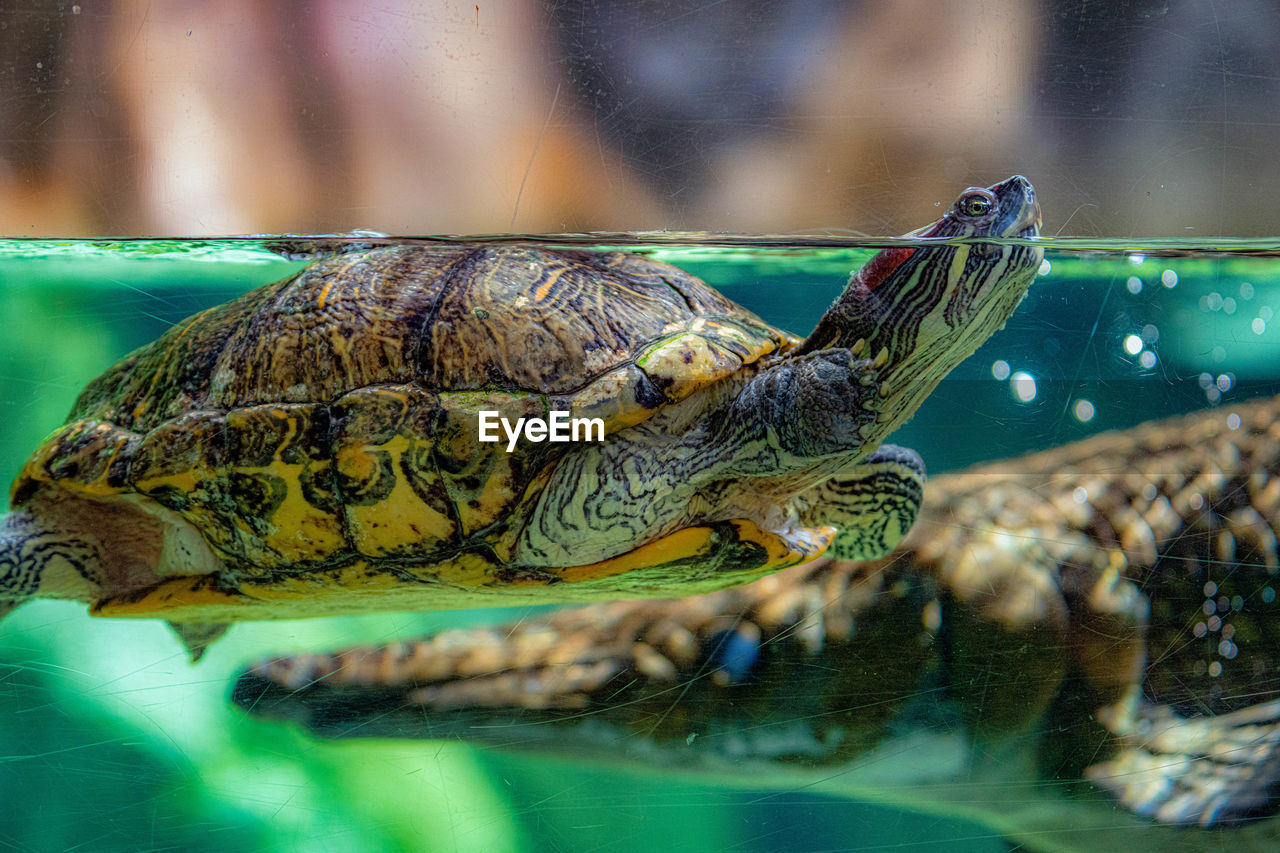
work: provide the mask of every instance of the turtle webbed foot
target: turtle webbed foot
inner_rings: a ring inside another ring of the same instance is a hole
[[[1122,727],[1120,751],[1109,760],[1088,767],[1084,774],[1092,783],[1116,796],[1125,807],[1141,815],[1163,823],[1209,827],[1233,826],[1275,814],[1280,808],[1280,699],[1219,716],[1184,719],[1167,706],[1145,705],[1137,711],[1135,719]]]

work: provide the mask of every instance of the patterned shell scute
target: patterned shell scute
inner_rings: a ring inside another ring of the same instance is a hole
[[[421,379],[429,387],[457,390],[497,387],[559,395],[570,395],[640,355],[642,350],[662,338],[684,333],[716,339],[722,327],[699,322],[706,316],[737,319],[728,337],[744,344],[732,362],[703,360],[687,369],[693,373],[710,371],[721,377],[781,346],[786,338],[679,268],[629,253],[550,252],[531,248],[510,247],[478,251],[468,259],[464,285],[447,288],[422,340]],[[666,401],[648,389],[648,408]],[[645,389],[632,392],[646,406]]]
[[[136,351],[85,388],[69,419],[95,419],[140,433],[192,410],[222,410],[271,402],[329,402],[358,387],[412,382],[422,329],[439,294],[471,249],[452,246],[440,248],[389,249],[336,257],[315,262],[291,278],[260,288],[177,324],[155,342]]]

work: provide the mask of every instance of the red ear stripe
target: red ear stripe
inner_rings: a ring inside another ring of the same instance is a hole
[[[858,277],[870,292],[874,290],[917,250],[913,248],[886,249],[879,253],[858,273]]]

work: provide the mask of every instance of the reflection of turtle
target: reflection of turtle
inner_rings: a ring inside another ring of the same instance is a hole
[[[1280,818],[1226,830],[1280,812],[1280,582],[1280,448],[1275,439],[1280,397],[1200,412],[933,479],[926,488],[919,522],[892,555],[863,563],[821,560],[736,588],[678,600],[605,603],[496,628],[453,631],[424,642],[264,661],[238,680],[234,700],[252,714],[292,719],[323,735],[457,739],[485,745],[486,751],[523,750],[719,775],[732,785],[845,794],[983,821],[1019,850],[1090,851],[1113,849],[1188,851],[1280,851]]]
[[[36,595],[90,600],[98,614],[166,617],[196,649],[226,621],[358,611],[683,594],[725,587],[819,555],[834,541],[837,553],[868,558],[892,548],[916,515],[922,472],[917,456],[879,442],[910,415],[940,378],[1005,322],[1036,273],[1041,252],[1028,246],[943,243],[884,251],[857,276],[805,343],[773,328],[676,268],[629,253],[599,254],[492,245],[394,247],[338,256],[183,322],[88,385],[66,423],[34,454],[15,483],[0,556],[0,596],[12,602]],[[1017,176],[989,189],[971,189],[922,237],[1025,236],[1037,233],[1039,212],[1030,183]],[[603,442],[482,443],[478,438],[482,410],[514,421],[559,411],[604,422]]]

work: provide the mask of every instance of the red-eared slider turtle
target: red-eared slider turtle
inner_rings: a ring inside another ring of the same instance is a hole
[[[675,267],[629,253],[604,254],[496,244],[400,246],[340,255],[183,322],[88,385],[65,424],[40,446],[16,480],[0,546],[0,601],[54,596],[91,602],[94,614],[167,618],[196,650],[230,621],[368,611],[680,595],[722,588],[816,557],[833,545],[839,555],[866,558],[885,553],[904,535],[916,513],[924,470],[915,454],[879,442],[911,415],[940,379],[1006,321],[1036,274],[1042,252],[1029,245],[942,240],[882,251],[858,274],[805,342],[776,329]],[[936,238],[1027,237],[1038,233],[1039,211],[1030,182],[1015,176],[987,189],[968,189],[939,221],[916,234]],[[555,411],[600,422],[603,441],[481,442],[482,419],[550,418]]]

